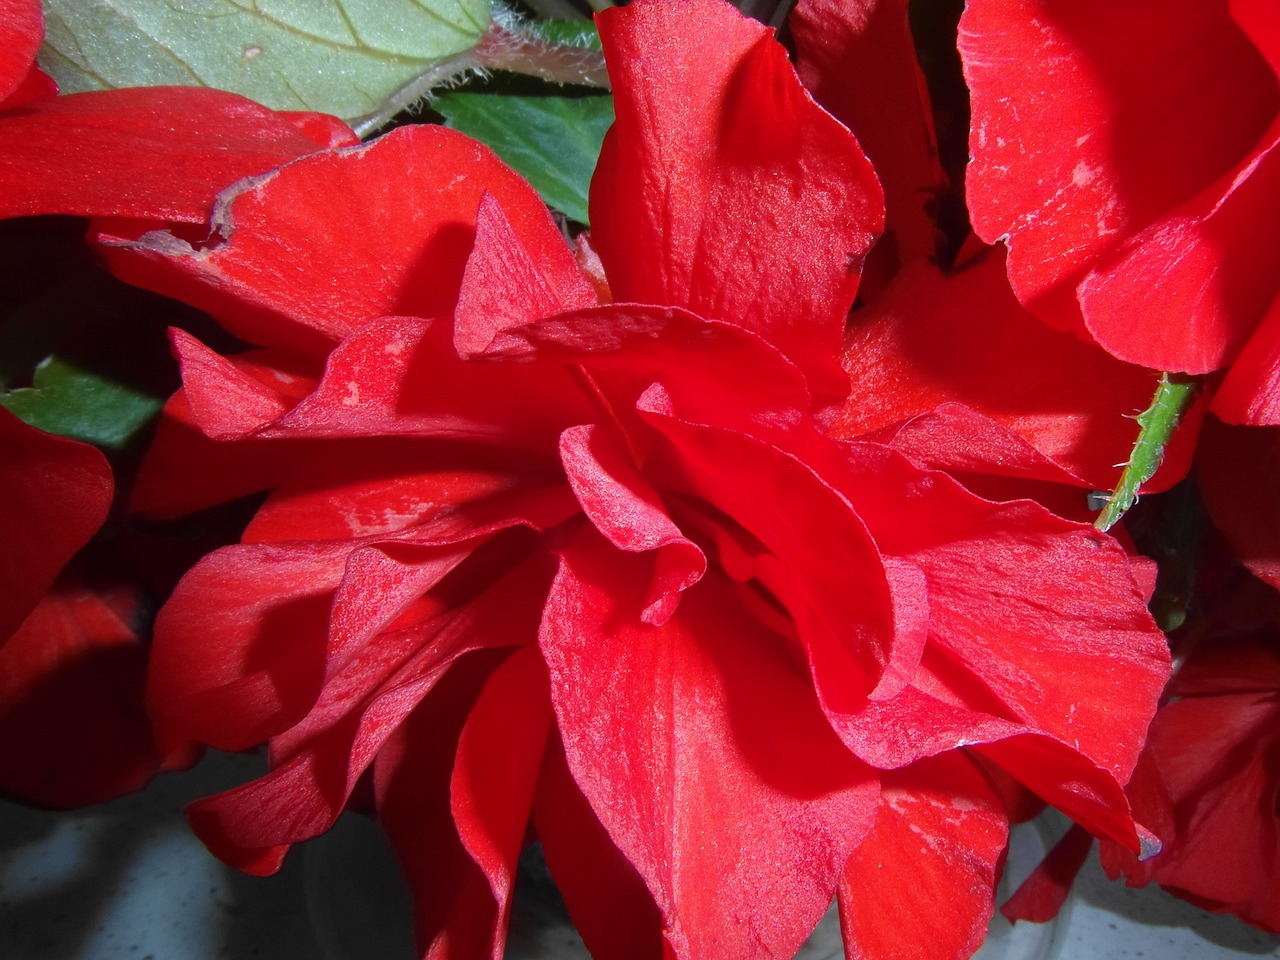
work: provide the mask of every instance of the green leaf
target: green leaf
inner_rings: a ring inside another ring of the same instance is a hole
[[[350,120],[377,112],[397,90],[431,70],[438,62],[473,48],[489,28],[489,0],[42,0],[48,22],[40,62],[66,92],[153,85],[210,86],[238,93],[276,109],[322,111]]]
[[[1164,450],[1196,391],[1196,381],[1173,374],[1162,373],[1151,405],[1136,418],[1139,428],[1139,435],[1116,488],[1107,499],[1094,525],[1100,530],[1107,531],[1136,503],[1141,486],[1153,477],[1163,460]]]
[[[45,431],[88,442],[108,450],[120,450],[161,411],[163,400],[56,356],[49,356],[35,370],[32,387],[16,389],[0,396],[0,404],[29,424]]]
[[[612,96],[597,96],[575,98],[458,92],[442,95],[431,106],[444,117],[448,125],[490,146],[504,161],[527,179],[549,205],[583,224],[588,222],[587,197],[590,180],[599,156],[603,138],[614,117]]]

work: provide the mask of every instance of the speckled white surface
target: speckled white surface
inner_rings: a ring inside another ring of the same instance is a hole
[[[218,756],[187,773],[163,778],[142,794],[71,814],[52,814],[0,802],[0,960],[373,960],[412,960],[405,898],[372,824],[355,817],[344,821],[333,836],[289,858],[280,874],[267,879],[243,876],[214,861],[188,832],[179,810],[186,801],[247,780],[260,766],[255,758]],[[1154,888],[1133,890],[1108,881],[1094,859],[1084,868],[1069,911],[1054,928],[1023,924],[1011,930],[998,918],[980,960],[1251,960],[1280,956],[1280,938],[1267,936],[1227,917],[1209,915]],[[555,921],[556,904],[532,896],[513,919],[511,960],[569,960],[582,954],[576,936]],[[819,930],[803,960],[823,960],[840,955],[834,929]],[[1042,842],[1038,834],[1023,833],[1010,861],[1032,857]]]

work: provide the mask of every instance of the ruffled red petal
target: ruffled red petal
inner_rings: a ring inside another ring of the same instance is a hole
[[[788,24],[798,52],[797,72],[815,98],[854,133],[873,164],[884,189],[886,206],[886,239],[894,243],[899,263],[937,254],[936,204],[948,184],[938,159],[931,107],[908,21],[906,0],[802,0],[789,16]]]

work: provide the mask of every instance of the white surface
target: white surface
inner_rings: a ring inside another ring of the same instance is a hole
[[[291,856],[280,875],[264,879],[243,876],[213,860],[187,831],[180,809],[184,802],[247,780],[261,767],[255,758],[214,756],[192,772],[163,778],[141,795],[82,811],[58,815],[0,802],[0,960],[347,960],[411,960],[406,905],[371,823],[352,817],[313,852]],[[1231,918],[1207,914],[1154,888],[1134,890],[1109,882],[1092,859],[1079,880],[1071,909],[1057,929],[1021,924],[1012,931],[998,918],[980,960],[1251,960],[1280,956],[1280,938],[1267,936]],[[511,956],[565,960],[573,957],[572,934],[545,918],[555,915],[555,904],[532,899],[513,920]],[[835,944],[829,930],[809,946],[808,960],[827,960]],[[1024,833],[1010,863],[1033,854],[1041,841],[1035,833]],[[365,922],[371,914],[391,918],[372,926]]]

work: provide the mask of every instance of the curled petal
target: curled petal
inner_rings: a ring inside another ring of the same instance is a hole
[[[619,549],[634,552],[657,550],[656,572],[640,619],[659,626],[674,613],[681,592],[696,583],[707,570],[706,557],[699,548],[685,537],[664,508],[659,495],[628,458],[628,452],[617,439],[593,424],[567,429],[561,439],[561,457],[570,484],[582,508],[597,530]]]

